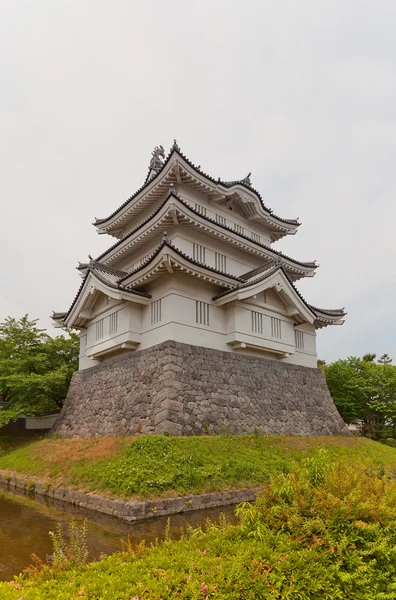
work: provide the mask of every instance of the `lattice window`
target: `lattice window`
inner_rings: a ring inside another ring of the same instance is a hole
[[[116,333],[118,328],[118,312],[114,312],[116,313],[112,313],[109,317],[109,335],[112,335]]]
[[[279,338],[281,338],[281,320],[277,318],[271,317],[271,333],[272,337]]]
[[[219,253],[215,252],[215,268],[220,271],[225,272],[226,272],[226,256]]]
[[[102,319],[96,322],[96,340],[102,339],[104,334],[104,319]]]
[[[224,226],[226,226],[226,219],[225,217],[221,215],[216,213],[216,222]]]
[[[195,203],[195,210],[200,214],[204,216],[206,216],[207,211],[206,207],[203,206],[197,203]]]
[[[304,349],[304,334],[302,331],[296,330],[295,333],[295,344],[297,349]]]
[[[151,303],[151,325],[157,324],[157,323],[161,321],[162,315],[161,313],[162,309],[161,303],[161,299],[160,299]]]
[[[244,234],[244,228],[240,225],[236,223],[234,223],[234,231],[235,231],[240,234]]]
[[[255,333],[263,334],[263,314],[255,311],[251,311],[251,321],[252,331]]]
[[[204,302],[198,301],[196,301],[196,323],[205,325],[209,326],[209,304]]]
[[[193,259],[199,262],[204,264],[205,262],[205,247],[202,246],[198,244],[193,243]]]
[[[253,241],[260,243],[260,235],[257,234],[253,232],[251,232],[251,236]]]

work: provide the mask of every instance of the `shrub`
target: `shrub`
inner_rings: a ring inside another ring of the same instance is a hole
[[[81,597],[126,600],[133,598],[186,598],[251,600],[261,598],[271,600],[396,600],[396,483],[391,474],[383,473],[376,467],[355,467],[341,463],[331,463],[327,452],[319,452],[303,461],[292,473],[275,477],[255,504],[245,503],[237,508],[238,524],[231,524],[223,517],[216,524],[208,520],[204,527],[186,529],[180,541],[173,541],[168,534],[163,542],[147,548],[143,543],[135,547],[130,537],[120,553],[86,566],[73,566],[73,562],[68,563],[69,571],[61,571],[66,567],[62,559],[67,553],[63,538],[56,538],[61,570],[54,569],[29,579],[16,579],[11,588],[0,583],[0,597],[5,600],[53,598],[71,599]]]
[[[87,562],[88,556],[88,552],[86,540],[87,534],[87,520],[79,521],[72,516],[69,523],[69,542],[66,541],[62,525],[59,523],[55,532],[50,531],[49,534],[52,540],[53,546],[53,552],[52,561],[53,567],[57,570],[65,570],[74,567],[83,565]]]

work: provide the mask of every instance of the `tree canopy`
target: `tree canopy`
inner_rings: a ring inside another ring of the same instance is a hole
[[[396,367],[391,364],[392,360],[388,354],[383,354],[375,363],[376,355],[372,353],[367,353],[362,358],[352,357],[323,366],[328,386],[336,406],[344,420],[348,423],[359,421],[363,423],[364,433],[376,438],[391,434],[396,438]]]
[[[32,320],[26,315],[19,319],[8,317],[4,322],[0,323],[0,397],[3,407],[0,411],[0,426],[16,419],[21,415],[34,415],[58,411],[62,407],[73,371],[78,368],[79,340],[76,334],[68,332],[68,337],[61,336],[51,337],[44,330],[37,327],[38,320]]]

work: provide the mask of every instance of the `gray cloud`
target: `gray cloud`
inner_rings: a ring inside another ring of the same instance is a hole
[[[0,319],[28,312],[48,328],[51,309],[67,309],[81,280],[73,267],[89,253],[97,255],[112,242],[96,234],[91,224],[94,217],[106,216],[143,183],[152,147],[160,142],[169,147],[175,136],[188,156],[212,175],[232,179],[253,171],[252,179],[267,204],[283,217],[299,216],[303,224],[297,236],[280,241],[277,247],[302,260],[317,258],[321,266],[315,278],[300,283],[300,289],[311,303],[326,307],[346,306],[349,314],[345,326],[319,331],[319,354],[328,360],[365,351],[388,352],[396,358],[394,314],[395,279],[393,265],[394,251],[396,128],[396,4],[390,1],[347,0],[209,1],[96,1],[4,0],[0,9],[0,177],[2,284],[0,300]]]

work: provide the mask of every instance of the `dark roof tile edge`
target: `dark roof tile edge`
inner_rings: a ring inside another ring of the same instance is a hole
[[[127,279],[131,276],[135,274],[148,265],[160,253],[162,249],[166,246],[173,250],[183,258],[187,260],[192,264],[199,266],[217,274],[222,276],[227,277],[236,281],[242,281],[240,278],[228,273],[223,272],[193,259],[176,247],[168,240],[164,240],[157,247],[146,259],[140,266],[130,272],[125,276],[120,279],[119,282],[123,281]]]
[[[316,317],[321,317],[316,313],[318,312],[329,315],[327,316],[342,317],[346,315],[343,309],[321,309],[312,305],[310,305],[299,291],[284,269],[281,265],[275,265],[274,268],[269,270],[268,272],[264,273],[262,277],[257,279],[253,282],[246,282],[229,290],[227,290],[216,296],[211,299],[215,300],[233,292],[234,291],[248,287],[257,283],[263,281],[273,274],[278,270],[282,271],[287,280],[304,304]]]
[[[142,186],[114,211],[107,218],[96,219],[93,224],[96,226],[105,223],[111,219],[124,208],[146,188],[151,183],[159,177],[169,162],[171,157],[174,153],[178,155],[190,166],[198,173],[217,185],[222,185],[228,189],[230,189],[235,185],[240,185],[255,194],[259,200],[264,211],[268,213],[268,215],[282,223],[298,227],[302,224],[296,219],[285,219],[276,215],[276,214],[264,204],[261,194],[254,188],[240,181],[235,183],[226,182],[212,177],[199,168],[185,155],[179,149],[174,146],[172,146],[166,158],[165,159],[162,167],[154,177],[149,179],[147,176]]]
[[[201,214],[193,208],[178,195],[174,192],[169,192],[163,201],[152,214],[145,219],[140,224],[111,246],[96,259],[96,261],[100,261],[108,253],[114,249],[125,240],[132,236],[157,215],[166,204],[169,198],[173,197],[179,201],[188,209],[197,216],[203,218],[209,222],[238,236],[256,245],[269,251],[282,258],[284,258],[298,265],[309,268],[317,268],[318,266],[314,261],[306,262],[299,261],[285,254],[266,245],[256,241],[244,234],[238,232],[226,225],[222,225],[209,217]]]
[[[107,280],[97,273],[95,268],[88,266],[88,269],[80,286],[74,298],[70,307],[67,312],[63,313],[53,313],[53,319],[56,320],[55,315],[64,315],[64,320],[69,316],[77,301],[87,280],[90,273],[92,272],[95,277],[102,283],[113,289],[116,289],[128,293],[144,297],[151,298],[151,295],[137,290],[131,290],[118,285],[112,283]]]

